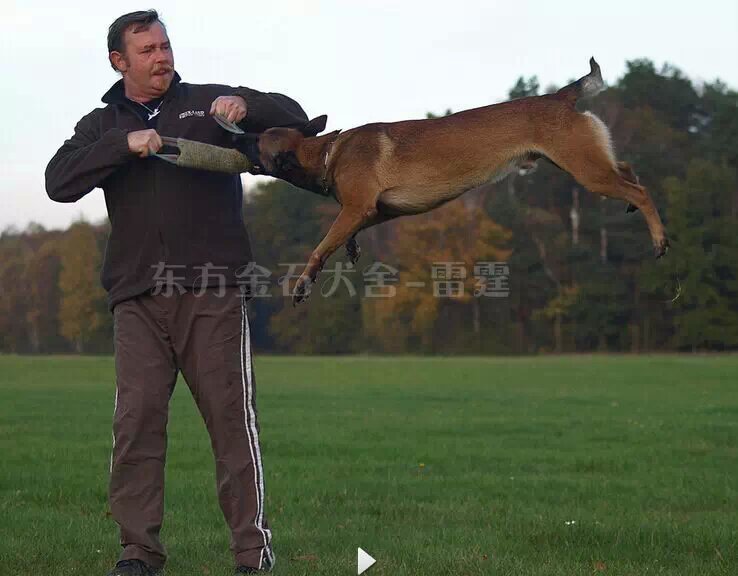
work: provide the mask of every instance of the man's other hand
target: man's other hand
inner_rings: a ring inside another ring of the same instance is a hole
[[[127,133],[128,144],[129,150],[142,158],[158,152],[163,145],[160,137],[154,128],[145,130],[135,131]]]
[[[231,122],[236,123],[240,122],[247,115],[247,105],[245,100],[239,96],[220,96],[211,104],[210,115],[218,114]]]

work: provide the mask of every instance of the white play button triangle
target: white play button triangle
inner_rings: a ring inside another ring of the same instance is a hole
[[[359,547],[357,550],[357,574],[359,575],[363,573],[377,561],[361,548]]]

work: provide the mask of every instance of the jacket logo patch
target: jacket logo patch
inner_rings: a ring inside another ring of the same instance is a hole
[[[204,117],[206,113],[202,110],[188,110],[190,111],[183,112],[179,114],[179,119],[183,119],[191,116]]]

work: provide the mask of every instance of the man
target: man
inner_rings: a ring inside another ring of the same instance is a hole
[[[158,536],[162,525],[168,404],[180,369],[207,425],[215,457],[219,502],[232,534],[231,543],[237,574],[271,570],[274,562],[270,533],[264,510],[264,480],[259,441],[252,362],[243,274],[252,258],[242,218],[242,188],[238,176],[179,168],[151,156],[163,146],[159,134],[228,146],[231,138],[210,116],[217,114],[253,133],[275,126],[300,127],[308,120],[300,106],[286,96],[220,85],[184,84],[176,72],[168,33],[154,10],[121,15],[109,28],[108,43],[110,65],[123,76],[102,98],[107,107],[95,109],[77,124],[74,135],[64,143],[46,168],[46,187],[50,198],[60,202],[74,202],[96,187],[103,188],[111,227],[101,277],[114,316],[116,388],[109,493],[111,514],[120,527],[121,557],[108,576],[159,574],[167,557]]]

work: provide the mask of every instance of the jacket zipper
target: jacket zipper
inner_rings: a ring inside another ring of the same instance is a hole
[[[157,237],[159,242],[159,247],[160,261],[156,262],[157,270],[160,263],[167,267],[167,251],[162,232],[162,227],[160,201],[158,189],[158,183],[156,175],[156,170],[152,168],[151,172],[152,194],[154,202],[158,209],[156,211],[157,215],[156,228]],[[124,105],[136,118],[143,127],[142,129],[149,129],[145,122],[138,113],[132,103],[125,102]],[[159,133],[158,127],[161,122],[164,111],[163,105],[157,123],[157,133]],[[155,161],[154,157],[148,159]],[[162,101],[162,105],[166,102]]]

